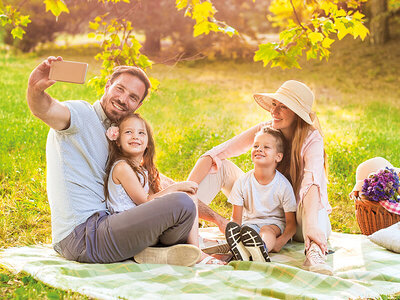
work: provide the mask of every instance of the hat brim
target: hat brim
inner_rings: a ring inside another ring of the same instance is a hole
[[[352,192],[357,191],[361,192],[364,183],[364,179],[360,180],[357,180],[355,185],[352,190]],[[390,167],[391,169],[395,169],[394,170],[399,176],[400,178],[400,168]]]
[[[258,104],[263,108],[268,111],[271,111],[272,107],[272,100],[276,100],[282,103],[307,123],[311,125],[313,124],[313,122],[310,117],[309,113],[306,112],[300,105],[286,97],[280,94],[274,93],[256,93],[254,94],[253,95],[254,99],[256,102]]]

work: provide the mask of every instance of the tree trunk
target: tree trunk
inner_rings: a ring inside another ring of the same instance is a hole
[[[371,5],[370,3],[371,11],[370,34],[370,40],[372,44],[380,45],[383,44],[389,40],[389,35],[388,18],[389,16],[388,11],[387,0],[371,0]]]
[[[147,54],[154,54],[152,55],[159,54],[159,53],[161,49],[161,34],[158,32],[151,30],[147,31],[145,31],[145,38],[144,49]]]

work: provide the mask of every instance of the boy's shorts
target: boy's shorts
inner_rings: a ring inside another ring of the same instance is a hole
[[[264,223],[254,224],[244,223],[243,225],[249,226],[250,227],[257,231],[257,233],[260,233],[261,228],[264,226],[269,225],[273,225],[277,226],[280,230],[280,234],[282,234],[285,228],[283,225],[271,223]]]

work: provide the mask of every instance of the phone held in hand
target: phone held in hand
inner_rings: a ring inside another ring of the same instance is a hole
[[[50,70],[49,79],[59,81],[73,83],[83,84],[85,81],[88,65],[87,63],[76,62],[70,61],[55,61],[51,63]]]

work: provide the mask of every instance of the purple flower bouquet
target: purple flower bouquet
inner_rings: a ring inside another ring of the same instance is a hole
[[[364,180],[364,183],[362,188],[362,192],[368,200],[375,201],[377,202],[386,200],[390,202],[395,203],[400,202],[398,197],[399,181],[399,177],[397,173],[392,169],[387,167],[381,170],[376,173],[369,175],[369,177]]]

